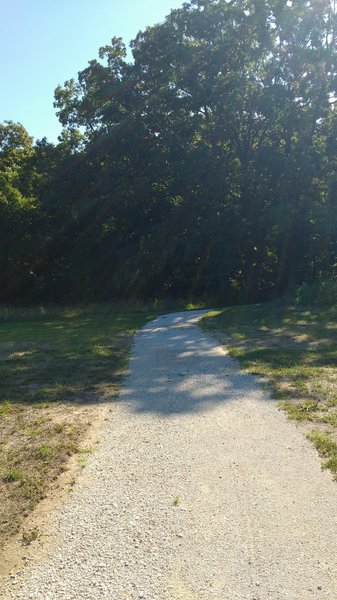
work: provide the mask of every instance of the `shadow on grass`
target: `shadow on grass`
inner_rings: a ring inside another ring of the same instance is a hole
[[[264,363],[274,369],[292,369],[295,367],[307,366],[319,368],[323,366],[328,367],[335,367],[337,359],[337,346],[335,345],[329,348],[315,352],[308,350],[290,348],[286,350],[269,348],[267,349],[245,350],[237,350],[235,354],[238,356],[243,363],[252,364],[256,361]],[[305,373],[299,373],[299,375],[305,377]]]
[[[153,313],[138,312],[114,313],[110,312],[44,321],[0,324],[0,399],[22,404],[63,403],[88,404],[109,402],[116,397],[117,387],[123,377],[134,331],[157,316]],[[214,353],[213,345],[206,336],[196,335],[194,330],[185,325],[183,317],[178,314],[174,317],[161,316],[142,333],[146,356],[132,359],[132,366],[144,381],[148,377],[145,391],[138,382],[136,389],[123,400],[135,402],[140,412],[160,412],[167,415],[205,410],[207,406],[241,397],[247,385],[247,376],[239,372],[230,378],[226,376],[226,366],[231,359]],[[316,352],[299,345],[285,348],[279,347],[236,348],[234,352],[243,366],[253,371],[256,364],[256,374],[263,374],[263,368],[296,382],[297,388],[312,378],[313,368],[335,367],[337,356],[337,343]],[[234,337],[244,345],[253,331],[267,340],[271,333],[292,323],[291,330],[304,327],[321,332],[330,327],[328,320],[310,311],[295,311],[256,306],[227,309],[213,320],[216,327],[221,326],[229,338]],[[213,392],[216,377],[217,393]]]
[[[105,314],[101,313],[53,320],[26,322],[1,322],[0,327],[0,401],[8,401],[21,404],[34,404],[44,402],[58,402],[93,403],[106,401],[110,391],[114,395],[116,386],[124,373],[133,333],[146,322],[155,318],[156,313],[132,312],[123,314],[112,312]]]
[[[283,404],[290,418],[314,420],[318,423],[329,423],[334,426],[337,421],[335,410],[337,403],[337,307],[312,309],[295,308],[275,304],[243,306],[216,311],[205,319],[205,328],[215,332],[228,347],[231,355],[239,359],[241,365],[249,372],[263,377],[270,383],[274,398],[286,400]]]

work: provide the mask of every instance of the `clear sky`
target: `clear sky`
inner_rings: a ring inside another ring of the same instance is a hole
[[[98,48],[109,43],[113,36],[121,36],[126,44],[148,25],[162,21],[171,9],[181,7],[184,0],[0,0],[0,121],[9,120],[21,122],[30,134],[37,140],[45,136],[51,141],[56,142],[60,129],[53,105],[53,96],[56,86],[73,77],[76,78],[78,72],[86,67],[88,61],[98,56]]]

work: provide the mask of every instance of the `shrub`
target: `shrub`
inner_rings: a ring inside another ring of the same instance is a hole
[[[337,279],[323,279],[313,283],[304,283],[296,289],[295,298],[295,303],[298,305],[306,305],[315,304],[321,306],[332,306],[337,304]]]

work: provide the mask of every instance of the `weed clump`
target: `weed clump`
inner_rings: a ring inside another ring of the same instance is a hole
[[[15,468],[13,468],[4,472],[2,479],[4,483],[10,483],[23,480],[25,478],[24,477],[23,473],[19,470]]]
[[[321,456],[327,459],[323,464],[323,468],[327,468],[337,475],[337,443],[333,441],[327,433],[319,431],[313,431],[315,432],[308,433],[307,436],[313,443]]]

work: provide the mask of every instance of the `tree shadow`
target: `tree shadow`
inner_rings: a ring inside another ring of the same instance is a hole
[[[215,340],[194,327],[196,316],[181,315],[160,317],[144,328],[137,338],[133,356],[130,362],[130,372],[121,391],[120,398],[132,412],[160,414],[169,417],[190,413],[200,413],[220,404],[243,401],[252,390],[260,401],[267,401],[267,397],[258,384],[256,378],[241,371],[236,361],[228,356]]]
[[[157,314],[128,313],[127,314],[96,314],[68,319],[57,319],[38,322],[4,323],[0,325],[1,342],[0,347],[0,403],[4,400],[24,405],[47,403],[91,404],[106,403],[115,399],[118,385],[125,374],[126,360],[132,341],[132,332],[147,321],[152,320]]]

